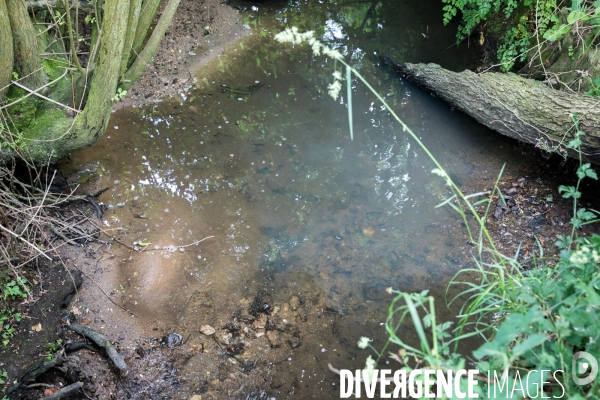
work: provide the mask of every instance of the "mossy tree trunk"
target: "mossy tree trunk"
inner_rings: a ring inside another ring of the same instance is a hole
[[[14,52],[14,59],[16,70],[20,79],[20,83],[32,90],[38,89],[48,82],[48,78],[41,66],[35,29],[30,18],[23,0],[6,0],[12,33]]]
[[[143,0],[142,6],[138,23],[136,29],[132,46],[132,51],[129,60],[129,66],[133,63],[138,54],[142,51],[143,45],[155,15],[162,0]]]
[[[143,73],[153,57],[169,25],[180,2],[180,0],[168,0],[168,1],[156,26],[144,48],[139,54],[123,78],[122,88],[128,89]]]
[[[129,14],[129,21],[125,37],[124,50],[122,54],[121,64],[119,72],[119,79],[121,79],[125,73],[127,69],[129,62],[129,57],[132,52],[131,51],[139,21],[142,3],[142,0],[131,0]]]
[[[383,58],[393,68],[408,79],[460,110],[471,116],[484,125],[506,136],[546,149],[560,152],[567,151],[570,156],[579,157],[574,150],[566,149],[566,145],[574,138],[575,131],[571,116],[577,114],[580,130],[584,132],[581,149],[585,159],[596,164],[600,164],[600,110],[597,97],[578,95],[552,89],[540,82],[523,78],[515,74],[488,73],[478,74],[468,71],[458,73],[447,70],[435,64],[419,64],[399,63],[387,58]]]
[[[31,140],[25,139],[23,144],[19,146],[16,155],[40,164],[53,162],[77,149],[93,143],[105,132],[112,109],[112,98],[115,94],[118,82],[118,73],[120,66],[129,14],[129,0],[106,0],[104,5],[103,26],[100,39],[100,45],[97,58],[97,65],[93,74],[87,101],[83,110],[75,119],[71,118],[56,116],[53,125],[49,127],[44,127],[38,131],[34,130],[27,135]],[[3,146],[0,151],[1,157],[5,160],[15,156],[13,150],[8,146]]]
[[[12,34],[8,13],[8,9],[5,0],[0,0],[0,78],[0,102],[4,97],[4,95],[10,83],[13,67],[14,56]]]
[[[77,125],[85,128],[89,131],[86,136],[90,136],[88,142],[93,143],[103,134],[107,126],[112,106],[112,99],[116,91],[119,77],[118,73],[120,66],[127,28],[129,12],[130,0],[106,0],[104,7],[103,28],[101,34],[98,56],[98,62],[91,81],[91,85],[87,101],[84,110],[77,118]]]
[[[131,84],[141,75],[155,53],[159,43],[168,27],[181,0],[169,0],[148,42],[139,53],[142,61],[135,61],[130,69],[126,69],[130,54],[135,54],[132,48],[139,34],[143,42],[148,29],[147,22],[151,23],[160,1],[154,0],[105,0],[101,8],[96,9],[94,27],[90,48],[90,58],[86,67],[89,83],[85,104],[81,111],[53,102],[46,103],[38,99],[34,106],[35,117],[27,127],[10,132],[13,142],[0,138],[0,159],[6,161],[16,157],[26,159],[37,164],[47,164],[58,160],[76,149],[92,144],[104,134],[111,114],[113,99],[122,76],[127,76]],[[27,15],[23,0],[0,0],[0,33],[4,28],[8,33],[1,36],[3,43],[11,34],[19,37],[19,55],[14,57],[1,56],[0,60],[5,66],[0,69],[0,82],[10,83],[12,65],[8,61],[22,58],[24,65],[39,65],[39,58],[35,34],[30,35],[28,29],[33,26]],[[23,17],[24,12],[27,21],[11,24],[7,30],[10,13],[6,10],[4,18],[1,9],[5,2],[12,3],[14,14]],[[0,54],[10,55],[14,47],[0,47]],[[29,86],[33,90],[39,88],[44,82],[38,82]],[[8,113],[14,107],[26,108],[19,103],[8,108]],[[35,44],[24,45],[32,36]],[[32,96],[24,102],[34,101]],[[10,42],[17,46],[17,39]],[[5,111],[7,106],[0,105]],[[37,70],[34,66],[28,70]],[[35,48],[34,54],[29,50]]]

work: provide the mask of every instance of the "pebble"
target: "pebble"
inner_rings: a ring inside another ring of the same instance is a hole
[[[294,311],[298,310],[300,303],[299,298],[296,296],[292,296],[289,302],[290,306]]]
[[[216,331],[212,326],[208,325],[204,325],[200,327],[200,332],[208,336],[213,335]]]
[[[269,331],[265,334],[272,348],[278,347],[281,345],[280,334],[276,331]]]
[[[288,340],[288,341],[292,349],[295,349],[301,345],[301,343],[300,339],[296,337],[293,337]]]
[[[228,345],[230,344],[230,340],[232,339],[233,335],[229,332],[221,332],[221,333],[217,335],[217,339],[221,344]]]

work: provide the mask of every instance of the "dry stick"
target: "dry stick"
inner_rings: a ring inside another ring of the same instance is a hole
[[[15,81],[11,81],[12,83],[13,84],[32,94],[33,94],[45,100],[67,109],[77,114],[79,114],[81,111],[65,105],[61,103],[51,99],[39,93],[37,93],[37,90],[33,91]]]
[[[178,246],[176,247],[183,248],[199,244],[199,243],[204,241],[205,240],[212,238],[214,238],[214,234],[213,236],[209,236],[202,239],[198,241],[194,241],[193,243],[186,245],[180,246]]]
[[[50,223],[46,223],[45,226],[48,228],[56,235],[64,241],[72,245],[78,246],[79,245],[75,242],[66,237],[62,232],[58,230],[55,226]]]
[[[80,382],[76,382],[61,389],[49,396],[43,397],[44,400],[57,400],[65,396],[70,393],[82,388],[84,383]]]
[[[51,261],[52,259],[44,252],[39,249],[33,244],[29,242],[20,236],[8,229],[4,227],[4,226],[0,224],[0,229],[1,229],[18,239],[22,241],[34,249],[41,255],[42,255]]]
[[[105,336],[89,328],[76,324],[67,325],[67,327],[77,333],[78,333],[91,340],[99,346],[105,349],[108,356],[121,373],[125,372],[128,367],[123,358],[110,343],[109,339]]]
[[[24,96],[8,104],[2,105],[0,109],[5,109],[22,101],[26,98],[34,94],[32,91]],[[61,76],[54,80],[42,86],[37,89],[38,91],[52,85],[60,80],[66,75],[69,70],[65,68],[65,71]],[[11,85],[7,85],[6,87],[10,86]]]
[[[42,209],[44,207],[43,204],[45,200],[48,193],[48,189],[44,191],[43,196],[39,205],[35,207],[37,209],[36,210],[24,227],[21,231],[21,234],[25,232],[28,227],[34,220]],[[56,170],[53,175],[52,179],[50,183],[53,181],[56,173]]]

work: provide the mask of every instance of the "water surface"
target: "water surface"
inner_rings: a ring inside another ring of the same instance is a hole
[[[106,227],[127,243],[150,243],[142,253],[130,253],[119,262],[116,281],[125,288],[125,305],[160,332],[174,331],[195,335],[205,322],[218,328],[247,310],[254,296],[261,288],[271,294],[283,317],[294,325],[282,334],[283,347],[272,351],[264,337],[254,340],[248,351],[266,373],[260,394],[248,394],[249,398],[259,398],[265,393],[278,398],[337,397],[335,379],[325,366],[330,361],[340,368],[361,368],[368,353],[355,347],[360,336],[372,337],[379,348],[385,341],[384,323],[389,299],[385,287],[411,291],[428,290],[439,298],[439,319],[449,319],[457,313],[442,306],[447,281],[469,262],[470,251],[460,219],[450,209],[434,207],[449,194],[444,182],[431,175],[432,164],[359,81],[353,82],[354,142],[349,137],[345,90],[336,102],[326,94],[336,65],[331,59],[311,55],[308,48],[277,44],[272,37],[287,26],[313,30],[322,41],[339,50],[375,87],[430,148],[456,180],[468,191],[474,174],[493,177],[505,161],[517,168],[521,162],[504,140],[407,83],[380,63],[381,54],[412,62],[436,62],[456,71],[471,66],[479,54],[466,46],[454,46],[454,27],[443,28],[438,1],[373,2],[291,1],[287,3],[258,3],[243,14],[252,34],[200,72],[179,97],[141,108],[123,109],[113,114],[107,134],[93,147],[76,152],[67,163],[80,169],[81,182],[91,175],[99,187],[110,187],[99,199],[110,207],[104,216]],[[202,353],[181,363],[181,398],[201,391],[198,386],[220,367],[206,365]],[[198,311],[207,293],[215,310],[204,314]],[[287,341],[296,334],[302,345],[293,351]],[[300,311],[289,308],[292,295],[300,299]],[[408,328],[405,333],[409,341],[415,334]]]

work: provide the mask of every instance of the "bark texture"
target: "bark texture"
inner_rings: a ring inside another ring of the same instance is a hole
[[[126,71],[128,66],[128,62],[136,32],[141,10],[142,0],[131,0],[129,14],[129,21],[125,38],[124,46],[119,73],[119,79],[121,79]]]
[[[129,89],[133,83],[141,76],[152,59],[165,33],[168,28],[179,5],[180,0],[168,0],[168,1],[148,41],[123,78],[123,83],[122,87],[125,89]]]
[[[25,1],[25,5],[30,12],[44,11],[45,10],[54,9],[65,10],[65,3],[61,0],[34,0],[32,1]],[[69,0],[69,8],[75,8],[76,2],[79,10],[84,10],[92,13],[95,9],[92,1],[80,0]]]
[[[130,54],[129,63],[131,65],[141,51],[148,32],[162,0],[144,0],[141,8],[139,20],[136,29],[132,46],[132,53]]]
[[[12,34],[8,13],[7,5],[5,0],[0,0],[0,78],[0,102],[4,97],[4,95],[10,84],[13,67],[14,56]]]
[[[41,67],[36,36],[37,33],[34,28],[24,3],[23,0],[6,0],[12,32],[16,69],[21,79],[20,83],[32,90],[34,90],[44,85],[48,82],[48,78]]]
[[[581,149],[585,159],[596,164],[600,164],[600,98],[571,94],[552,89],[537,81],[526,79],[514,74],[489,73],[477,74],[467,70],[460,73],[448,71],[435,64],[420,64],[398,63],[390,58],[383,59],[404,77],[460,110],[471,116],[484,125],[506,136],[545,148],[564,148],[574,136],[575,130],[570,116],[575,112],[580,120],[579,129],[585,132]],[[578,157],[574,151],[568,150],[570,156]]]

